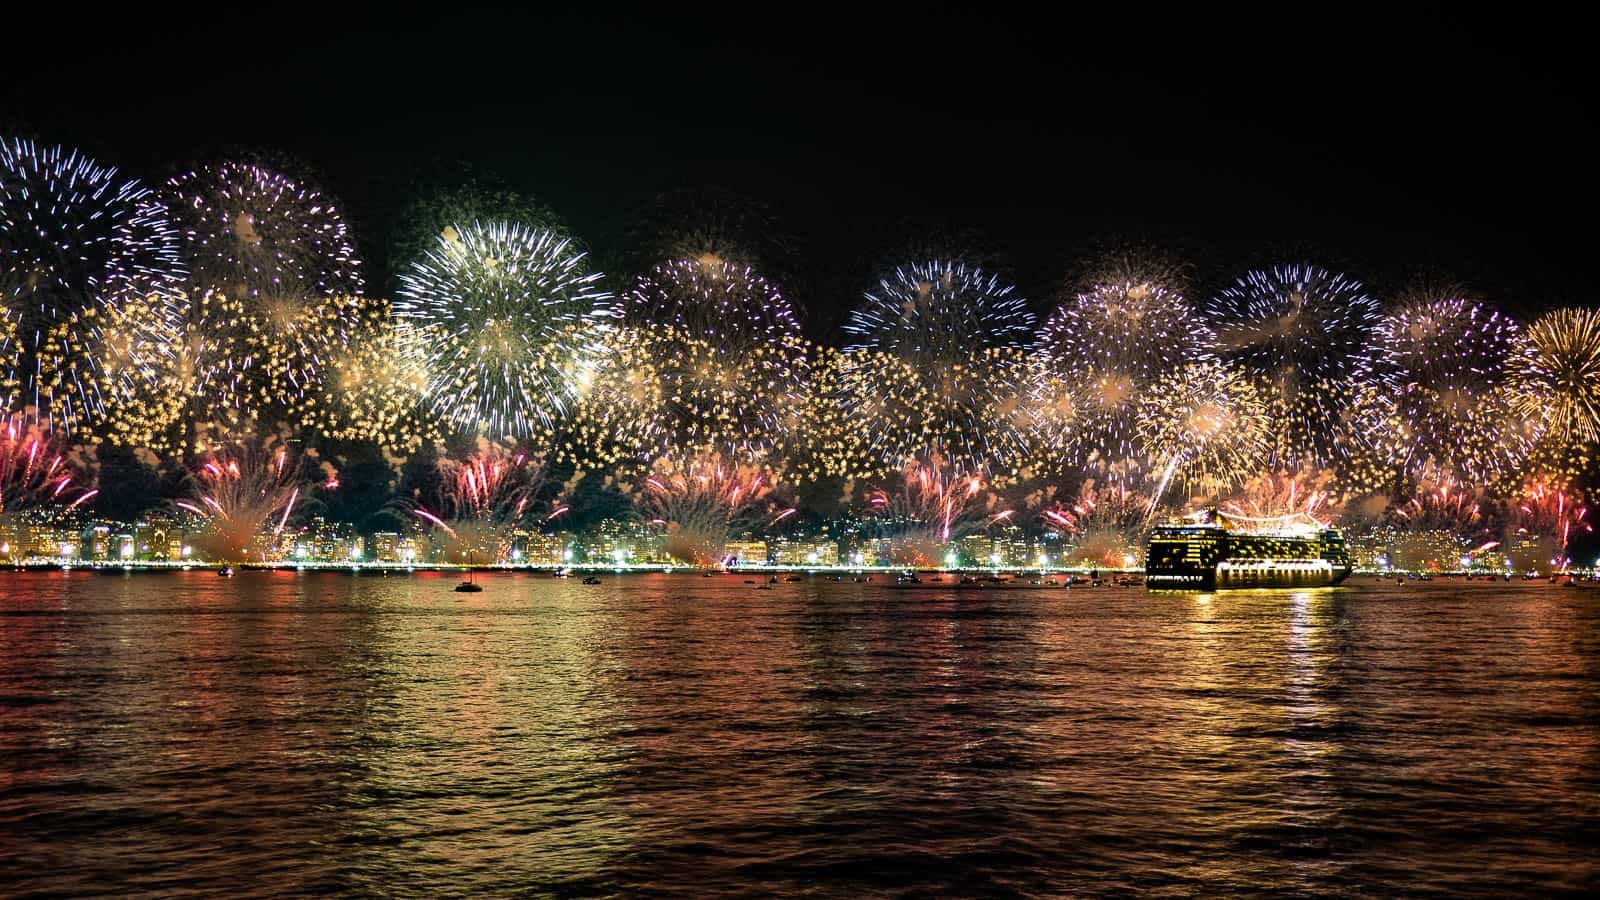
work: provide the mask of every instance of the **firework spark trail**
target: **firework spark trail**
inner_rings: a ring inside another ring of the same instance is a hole
[[[1153,516],[1182,459],[1178,453],[1173,453],[1151,497],[1146,512],[1146,516]]]

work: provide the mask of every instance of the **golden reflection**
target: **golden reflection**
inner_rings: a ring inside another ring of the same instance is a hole
[[[417,857],[447,859],[462,870],[492,869],[502,884],[550,883],[596,870],[633,846],[627,795],[606,789],[624,766],[610,739],[626,719],[614,686],[617,667],[608,638],[609,613],[578,585],[505,574],[485,579],[485,592],[463,596],[450,592],[446,575],[399,579],[378,618],[373,647],[351,675],[367,682],[355,745],[364,749],[350,767],[362,776],[348,784],[347,831],[386,858],[373,872],[405,871]],[[461,827],[500,837],[496,840],[461,841]],[[512,821],[493,821],[498,808],[513,810]],[[516,854],[503,843],[514,833]]]
[[[1331,792],[1330,763],[1340,749],[1331,737],[1339,709],[1329,701],[1327,627],[1339,588],[1291,591],[1243,590],[1191,595],[1184,610],[1174,697],[1165,741],[1185,780],[1182,790],[1193,799],[1177,815],[1196,830],[1225,830],[1248,842],[1315,845],[1325,839],[1340,806]],[[1237,883],[1261,875],[1262,858],[1230,853],[1210,862],[1203,878],[1211,884]],[[1267,864],[1282,867],[1276,878],[1286,885],[1319,876],[1328,863],[1320,853],[1287,853]]]

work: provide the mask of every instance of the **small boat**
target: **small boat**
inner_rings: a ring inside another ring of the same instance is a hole
[[[570,568],[561,568],[552,573],[553,577],[560,578],[566,578],[571,576],[571,572]]]
[[[852,580],[856,583],[870,583],[870,576],[865,576],[863,577],[857,577]]]
[[[904,590],[969,592],[1014,591],[1060,591],[1069,589],[1066,584],[1053,581],[1044,583],[1034,582],[1024,582],[1012,579],[977,577],[967,577],[962,579],[934,583],[922,581],[912,582],[901,580],[889,585],[889,589]]]
[[[775,584],[779,582],[779,578],[775,575],[774,575],[769,578],[767,583],[771,584]]]
[[[601,583],[600,579],[594,576],[589,576],[582,579],[582,584],[587,585],[597,585]]]
[[[483,588],[468,578],[470,580],[465,580],[457,584],[454,589],[455,592],[471,593],[482,592]]]
[[[787,582],[792,583],[797,583],[803,581],[803,577],[795,575],[791,575],[783,579]]]
[[[743,581],[744,584],[751,585],[757,584],[756,580],[747,579]]]
[[[231,566],[224,566],[218,570],[218,575],[221,577],[233,577],[235,573],[234,570]]]

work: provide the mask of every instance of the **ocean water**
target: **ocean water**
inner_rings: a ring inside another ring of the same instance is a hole
[[[1115,588],[971,595],[812,580],[758,593],[739,576],[609,576],[598,586],[529,575],[485,575],[483,594],[453,594],[453,577],[272,573],[92,574],[0,573],[0,894],[372,894],[963,896],[1134,893],[1156,895],[1540,895],[1589,893],[1600,881],[1600,593],[1529,584],[1375,582],[1321,590],[1164,594]]]

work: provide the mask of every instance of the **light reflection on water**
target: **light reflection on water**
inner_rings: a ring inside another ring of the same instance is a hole
[[[1304,894],[1581,891],[1598,877],[1590,847],[1600,836],[1600,601],[1546,585],[1363,584],[1337,589],[1170,594],[1110,588],[970,596],[813,581],[758,593],[737,579],[639,575],[592,586],[529,576],[490,576],[483,594],[454,595],[449,578],[246,573],[228,581],[201,572],[137,576],[49,573],[0,574],[0,881],[9,893],[110,891],[581,892],[1047,893],[1121,891]]]

